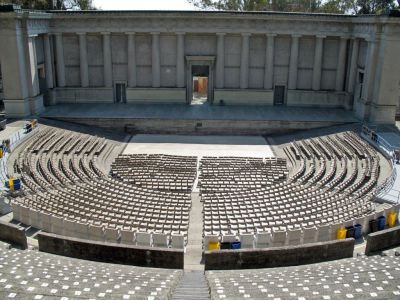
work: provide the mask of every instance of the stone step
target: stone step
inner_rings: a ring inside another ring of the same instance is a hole
[[[210,299],[209,288],[206,280],[203,271],[185,271],[173,294],[171,300],[184,300],[189,299],[202,300],[206,300]]]

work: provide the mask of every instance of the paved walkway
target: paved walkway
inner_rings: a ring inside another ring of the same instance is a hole
[[[203,227],[202,204],[200,201],[200,197],[198,193],[192,193],[192,206],[190,214],[190,218],[188,234],[188,242],[186,246],[186,250],[184,258],[184,270],[204,270],[204,263],[202,263],[202,237]]]
[[[352,111],[347,111],[343,109],[323,108],[292,107],[272,106],[213,106],[206,104],[200,105],[160,104],[72,104],[59,104],[55,106],[47,107],[45,112],[41,115],[42,117],[63,118],[114,118],[137,119],[182,119],[191,120],[195,119],[204,120],[250,120],[309,121],[316,122],[320,121],[345,123],[358,121],[354,116]]]

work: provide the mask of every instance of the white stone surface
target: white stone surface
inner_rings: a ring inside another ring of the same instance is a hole
[[[175,135],[150,135],[140,134],[132,137],[124,151],[123,154],[162,154],[175,155],[196,156],[200,157],[205,156],[224,156],[247,157],[274,157],[272,150],[263,137],[259,136],[197,136]]]

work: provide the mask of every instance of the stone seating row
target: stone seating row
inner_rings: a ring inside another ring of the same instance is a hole
[[[241,241],[241,248],[265,248],[270,247],[293,246],[303,244],[328,241],[337,239],[337,229],[345,227],[353,226],[357,224],[361,225],[363,235],[369,233],[369,221],[378,219],[381,215],[387,217],[390,212],[395,212],[398,216],[400,204],[396,204],[384,210],[378,211],[359,218],[356,218],[341,222],[336,222],[329,224],[323,224],[315,226],[304,225],[300,227],[284,230],[286,229],[274,228],[260,229],[255,232],[243,232],[236,234],[208,235],[204,235],[203,244],[205,248],[211,242],[230,242]]]
[[[64,218],[52,215],[36,209],[26,207],[17,203],[12,203],[13,213],[13,219],[14,219],[24,224],[28,224],[37,229],[42,229],[47,232],[60,235],[92,240],[96,241],[134,245],[152,247],[169,247],[183,249],[185,245],[185,238],[183,234],[173,232],[169,234],[161,232],[155,232],[135,231],[128,227],[106,227],[78,221],[71,219]]]

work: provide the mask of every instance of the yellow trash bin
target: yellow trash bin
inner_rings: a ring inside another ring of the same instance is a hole
[[[388,225],[390,228],[395,226],[396,224],[397,217],[397,213],[393,211],[390,211],[388,214],[387,219]]]
[[[339,228],[338,227],[336,234],[336,239],[341,240],[341,239],[345,239],[346,237],[347,229],[343,227]]]
[[[218,242],[214,242],[210,241],[208,244],[208,250],[212,251],[215,250],[219,250],[220,248],[220,243]]]

